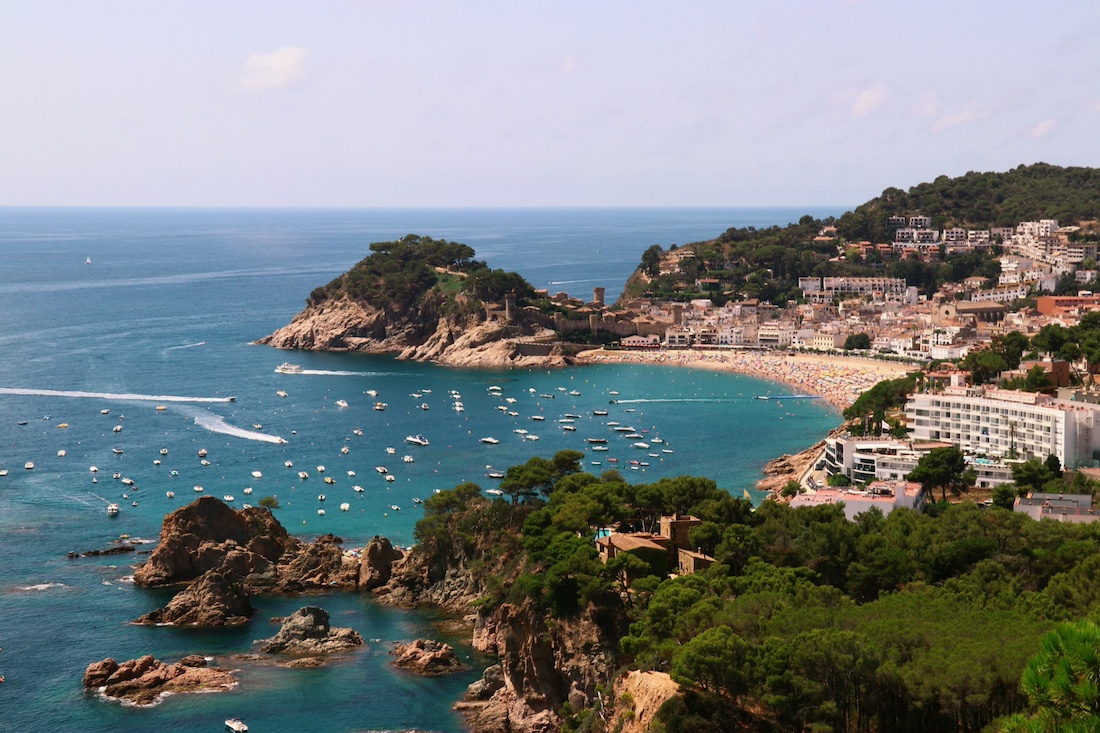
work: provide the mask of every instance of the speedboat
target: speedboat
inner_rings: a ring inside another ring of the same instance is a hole
[[[375,469],[379,474],[384,474],[388,473],[387,467],[379,465],[381,466],[376,466]]]
[[[391,482],[395,481],[395,477],[391,474],[387,474],[386,476],[385,474],[385,480],[389,482]]]
[[[605,444],[609,441],[605,438],[590,438],[592,437],[586,439],[587,442],[591,444]]]
[[[225,720],[225,727],[234,733],[247,733],[248,727],[244,721],[238,718],[230,718]]]
[[[299,364],[292,364],[288,362],[284,362],[275,368],[276,372],[287,374],[298,374],[302,373],[303,369]]]
[[[206,459],[204,459],[200,461],[200,465],[204,466],[208,466],[211,465],[210,461]]]
[[[288,468],[292,468],[293,466],[293,462],[289,460],[288,460],[284,462],[284,466]]]
[[[204,447],[203,449],[199,449],[197,453],[198,457],[202,458],[207,456],[207,451]]]
[[[325,510],[323,509],[319,509],[318,508],[317,513],[320,516],[324,516],[325,514]]]
[[[24,468],[27,470],[33,470],[34,468],[34,463],[30,461],[28,461],[24,464]]]
[[[122,431],[122,427],[121,425],[116,425],[113,429],[112,428],[113,432],[118,433]]]
[[[166,491],[166,497],[169,498],[174,498],[176,494],[172,491]]]
[[[534,421],[544,421],[545,417],[541,415],[532,415],[530,419]]]
[[[581,395],[580,391],[574,390],[572,390],[568,393],[572,396],[579,396]]]
[[[305,480],[308,479],[308,473],[304,471],[300,471],[299,473],[298,471],[298,476],[301,480]]]
[[[248,495],[252,494],[253,490],[251,487],[247,487],[243,489],[243,494]]]
[[[326,468],[322,465],[317,465],[316,469],[318,473],[324,473]]]
[[[405,438],[407,443],[415,445],[425,446],[429,445],[429,441],[420,434],[414,435],[416,436],[410,435]]]
[[[117,447],[113,448],[112,447],[112,452],[117,455],[120,455],[124,453],[123,449]]]
[[[356,436],[361,436],[363,435],[363,431],[361,429],[357,428],[352,430],[353,434],[358,435]]]
[[[561,426],[564,431],[576,431],[576,427],[572,425],[565,425]]]
[[[593,410],[593,415],[598,416],[607,416],[608,414],[608,410]]]
[[[62,449],[57,451],[57,456],[60,457],[65,457],[66,455],[66,450]]]
[[[341,454],[346,455],[349,453],[349,449],[346,445],[341,448]]]
[[[494,479],[502,479],[506,476],[504,473],[496,471],[497,472],[492,472],[488,473],[488,477]]]
[[[251,472],[252,477],[258,479],[262,477],[262,473],[257,470],[255,470]]]
[[[384,411],[388,405],[383,402],[376,402],[373,407],[374,410],[379,411]]]
[[[359,485],[355,485],[354,487],[353,485],[353,490],[358,493],[363,493],[364,489],[360,486]]]
[[[497,445],[500,441],[498,439],[491,437],[484,437],[480,439],[480,442],[487,444],[493,445]]]
[[[377,397],[377,391],[372,389],[370,389],[363,392],[369,396],[373,397]]]
[[[120,508],[117,503],[109,503],[106,510],[107,516],[112,517],[119,515]]]
[[[353,478],[356,476],[356,472],[353,470],[348,470],[347,473],[348,476]]]
[[[276,392],[277,396],[282,397],[284,398],[288,396],[288,393],[284,390],[279,390]]]
[[[605,452],[609,450],[608,446],[604,445],[594,445],[592,448],[593,451],[598,451]]]
[[[345,512],[349,511],[350,507],[350,503],[344,502],[345,503],[341,503],[339,507],[341,511]]]
[[[413,463],[415,458],[411,455],[404,455],[402,459],[405,463]]]
[[[167,448],[163,448],[161,449],[160,450],[160,455],[166,455],[168,454],[168,450]]]
[[[195,485],[194,484],[193,489],[196,493],[200,493],[203,492],[203,487],[200,485]]]
[[[636,442],[632,444],[632,447],[642,449],[647,449],[650,447],[648,443],[642,442]]]
[[[345,408],[348,407],[348,403],[345,400],[341,399],[335,402],[336,406],[341,408]]]
[[[235,501],[235,497],[233,495],[227,494],[223,496],[223,501],[227,502],[227,503]]]
[[[335,483],[335,479],[329,476],[324,477],[324,482],[328,484],[333,484]]]
[[[539,436],[534,434],[528,434],[523,436],[525,440],[534,441],[535,441],[539,440]]]

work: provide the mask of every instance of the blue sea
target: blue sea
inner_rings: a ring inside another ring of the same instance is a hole
[[[122,534],[155,542],[163,516],[200,495],[231,496],[234,507],[275,495],[282,506],[275,514],[289,531],[306,539],[331,531],[355,547],[379,533],[402,545],[411,544],[420,500],[465,480],[494,488],[490,472],[566,448],[586,450],[585,437],[609,437],[611,451],[586,453],[589,471],[617,468],[633,483],[686,474],[707,476],[738,496],[753,486],[765,461],[820,439],[839,417],[822,401],[753,401],[753,394],[785,392],[780,386],[739,376],[664,367],[605,365],[559,370],[490,371],[458,370],[357,354],[284,352],[251,343],[291,320],[310,293],[369,254],[368,244],[414,233],[468,243],[491,266],[520,272],[535,285],[588,298],[596,285],[615,298],[646,247],[710,239],[731,226],[766,226],[840,212],[815,209],[239,210],[0,208],[0,470],[0,613],[0,731],[218,731],[229,716],[243,717],[255,732],[309,731],[462,730],[451,705],[490,660],[476,658],[465,639],[446,636],[430,613],[394,611],[355,594],[256,598],[259,612],[248,627],[220,632],[138,627],[127,622],[165,603],[170,593],[136,588],[130,580],[137,555],[67,560],[67,552],[107,548]],[[152,654],[169,662],[191,653],[207,654],[240,671],[241,685],[229,693],[170,697],[151,708],[125,707],[82,691],[82,671],[92,661]],[[235,663],[228,655],[253,652],[253,642],[278,630],[269,620],[309,603],[326,608],[337,625],[353,627],[370,641],[366,648],[318,670]],[[448,639],[471,662],[472,671],[442,679],[420,679],[389,668],[391,644],[421,636]],[[633,427],[652,444],[638,450],[605,425],[610,420]],[[302,365],[301,375],[275,372],[284,360]],[[404,442],[415,433],[428,439],[427,447]],[[121,504],[118,517],[106,516],[107,502]],[[453,410],[456,391],[465,409]]]

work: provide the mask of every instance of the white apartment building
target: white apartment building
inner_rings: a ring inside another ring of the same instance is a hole
[[[915,445],[905,441],[887,438],[872,438],[841,437],[827,439],[824,457],[825,468],[830,475],[842,474],[855,482],[865,483],[876,480],[902,480],[915,469],[920,457],[938,445]],[[976,487],[990,487],[1012,481],[1011,465],[1020,461],[1007,461],[968,456],[965,461],[976,473]]]
[[[767,323],[759,326],[757,333],[757,341],[760,346],[783,348],[791,345],[794,333],[794,329],[785,324]]]
[[[988,388],[946,387],[942,393],[914,393],[905,407],[914,440],[939,441],[951,443],[975,454],[1010,457],[1013,452],[1021,459],[1042,458],[1055,454],[1065,467],[1089,466],[1100,456],[1100,436],[1094,431],[1100,406],[1059,401],[1046,395]]]

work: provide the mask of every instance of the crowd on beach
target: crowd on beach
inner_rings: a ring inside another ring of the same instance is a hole
[[[865,391],[880,381],[903,375],[906,370],[903,366],[859,359],[753,351],[717,351],[687,349],[679,350],[602,351],[588,354],[596,362],[625,361],[639,363],[684,366],[733,372],[785,384],[803,393],[821,396],[841,411],[848,407]]]

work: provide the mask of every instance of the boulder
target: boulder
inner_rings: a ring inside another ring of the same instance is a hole
[[[173,598],[165,608],[141,616],[134,623],[147,625],[168,624],[186,626],[209,627],[244,625],[255,612],[250,602],[248,593],[243,584],[231,574],[218,570],[210,570],[190,584]]]
[[[109,658],[89,665],[84,676],[84,688],[100,691],[108,699],[124,700],[139,705],[154,704],[159,696],[170,693],[223,691],[230,689],[238,683],[230,671],[206,666],[205,659],[196,655],[184,658],[189,663],[168,664],[157,660],[150,654],[137,659],[127,661],[120,664]],[[202,661],[201,665],[193,663],[196,658]]]
[[[451,646],[441,642],[425,639],[419,639],[407,644],[397,644],[393,652],[396,657],[394,666],[406,669],[423,676],[443,676],[468,669]]]
[[[279,567],[276,591],[285,593],[322,588],[335,588],[355,589],[359,573],[359,561],[352,558],[345,558],[341,544],[342,540],[331,535],[324,535],[304,547],[290,558],[289,562]]]
[[[261,650],[268,653],[299,655],[310,655],[329,654],[348,650],[365,644],[363,637],[350,628],[331,628],[329,615],[324,609],[306,606],[300,609],[286,619],[278,633],[262,645]]]
[[[469,685],[464,700],[471,701],[486,701],[498,690],[505,686],[505,681],[501,665],[495,664],[485,669],[481,679]]]
[[[404,555],[394,547],[386,537],[375,536],[367,545],[364,550],[361,559],[358,580],[359,588],[366,590],[373,590],[388,583],[392,575],[393,563]]]

